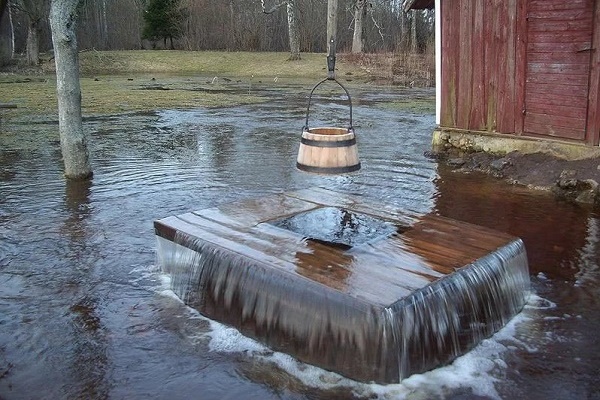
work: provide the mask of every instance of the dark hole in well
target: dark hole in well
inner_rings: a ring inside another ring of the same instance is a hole
[[[375,217],[335,207],[324,207],[298,214],[270,223],[274,225],[294,232],[314,241],[346,249],[380,238],[387,237],[397,232],[401,233],[405,228]]]

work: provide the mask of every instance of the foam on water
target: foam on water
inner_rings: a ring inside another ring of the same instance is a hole
[[[271,351],[259,343],[242,335],[236,330],[213,321],[211,325],[212,330],[209,334],[211,338],[209,346],[212,351],[247,353],[249,357],[255,357],[274,363],[280,368],[301,381],[305,385],[326,390],[338,387],[350,387],[357,396],[370,398],[393,399],[439,398],[459,389],[470,390],[473,394],[496,399],[501,399],[495,387],[502,369],[509,368],[503,358],[507,352],[518,350],[532,351],[530,347],[518,337],[517,330],[533,318],[530,312],[524,311],[514,318],[503,328],[490,338],[484,340],[471,351],[455,360],[449,365],[420,374],[414,374],[397,384],[368,384],[354,381],[343,377],[333,372],[323,370],[317,367],[300,362],[287,354]],[[534,295],[529,298],[528,305],[531,309],[540,310],[539,303],[544,300]]]
[[[516,336],[517,327],[531,318],[526,311],[514,318],[507,325],[491,338],[483,341],[470,352],[458,358],[451,364],[425,373],[412,375],[398,384],[369,384],[353,381],[333,372],[327,371],[314,366],[305,364],[284,353],[274,352],[252,339],[245,337],[238,331],[217,322],[211,321],[211,327],[209,347],[211,351],[224,352],[244,353],[251,357],[276,364],[280,368],[301,381],[306,386],[327,390],[339,387],[349,387],[359,397],[390,399],[440,398],[458,389],[469,390],[474,394],[495,399],[501,399],[495,387],[497,380],[498,370],[507,369],[507,364],[502,358],[505,353],[517,349],[532,350]]]

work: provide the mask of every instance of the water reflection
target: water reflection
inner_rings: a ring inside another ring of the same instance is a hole
[[[600,387],[590,383],[596,380],[595,373],[600,362],[600,349],[595,344],[596,331],[600,330],[600,319],[597,311],[600,288],[598,281],[600,254],[598,250],[598,216],[588,207],[558,201],[549,193],[531,192],[525,189],[502,183],[478,174],[467,175],[455,173],[446,168],[440,168],[436,183],[439,189],[436,199],[436,211],[443,215],[505,231],[523,238],[527,249],[534,293],[548,300],[552,306],[535,312],[536,318],[528,323],[520,338],[528,347],[509,355],[507,360],[511,366],[498,386],[507,398],[559,399],[566,398],[597,398],[600,394]]]
[[[553,194],[543,192],[533,193],[526,189],[501,183],[489,177],[477,174],[467,175],[456,173],[451,169],[443,167],[438,169],[439,177],[436,181],[438,189],[435,209],[441,215],[503,231],[522,238],[526,246],[532,275],[542,272],[549,278],[567,279],[574,282],[577,269],[570,261],[578,257],[579,250],[586,243],[588,214],[579,206],[554,200]]]
[[[81,398],[105,399],[109,397],[111,383],[106,381],[109,366],[106,330],[98,313],[97,299],[92,297],[84,297],[69,308],[73,316],[72,326],[73,332],[73,355],[69,360],[71,374],[77,383],[76,395]]]
[[[91,212],[90,197],[92,184],[92,180],[78,181],[67,180],[65,187],[65,205],[69,215],[65,220],[61,231],[64,236],[68,237],[72,244],[85,244],[87,224],[87,220]]]
[[[212,161],[212,167],[216,169],[226,168],[228,164],[235,161],[231,154],[236,154],[235,147],[235,141],[234,137],[235,133],[234,128],[232,125],[219,124],[214,126],[210,126],[208,134],[209,139],[207,142],[210,146],[206,149],[202,149],[203,153],[209,156]]]
[[[587,219],[587,235],[585,239],[585,243],[579,250],[579,260],[580,258],[579,269],[575,275],[576,280],[575,284],[578,286],[591,287],[596,287],[600,281],[600,219],[592,216]]]
[[[345,292],[348,285],[348,280],[352,274],[351,264],[354,256],[341,252],[332,252],[328,245],[323,244],[313,240],[306,240],[307,249],[303,251],[296,252],[295,257],[296,257],[297,273],[310,279],[341,291]]]
[[[73,276],[69,279],[72,283],[70,291],[74,291],[77,298],[69,308],[71,319],[73,356],[69,358],[71,374],[77,381],[77,396],[88,398],[108,398],[109,386],[105,380],[108,370],[107,341],[106,332],[98,308],[99,300],[97,290],[90,284],[96,281],[94,271],[97,266],[90,262],[90,256],[98,251],[90,247],[89,243],[94,227],[89,220],[93,210],[90,199],[93,184],[93,180],[77,181],[67,180],[65,187],[65,206],[68,213],[60,230],[61,237],[68,240],[69,252],[65,255],[68,259],[73,260]]]

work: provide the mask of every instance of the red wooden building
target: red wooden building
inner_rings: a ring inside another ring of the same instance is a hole
[[[436,7],[437,121],[441,130],[496,133],[529,138],[553,139],[598,147],[600,138],[600,0],[413,0],[408,7],[414,9]]]

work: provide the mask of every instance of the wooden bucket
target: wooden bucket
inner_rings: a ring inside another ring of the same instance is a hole
[[[362,167],[359,161],[355,135],[353,129],[334,127],[320,127],[316,128],[303,129],[297,160],[297,168],[303,171],[316,173],[331,174],[336,174],[347,173],[359,170]]]
[[[344,86],[334,78],[327,77],[315,85],[310,94],[308,101],[305,124],[303,130],[297,160],[297,168],[303,171],[326,174],[338,174],[347,173],[359,170],[361,166],[359,161],[355,134],[352,124],[352,104],[350,95]],[[332,81],[336,83],[343,89],[347,96],[349,108],[349,128],[333,127],[325,127],[309,128],[309,115],[312,96],[316,88],[326,81]]]

